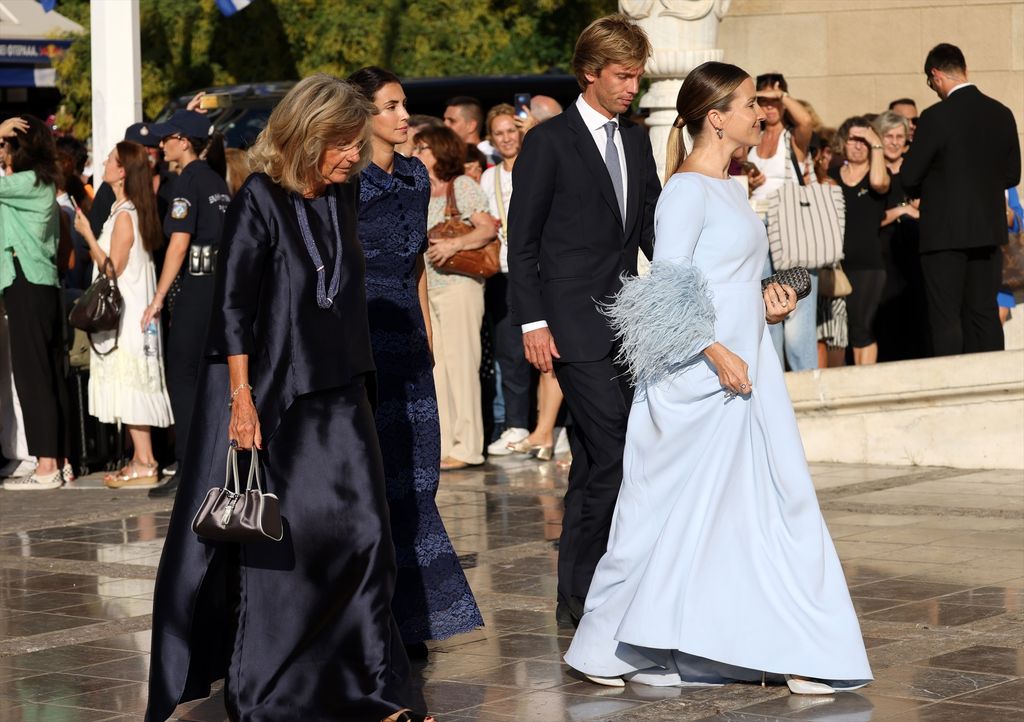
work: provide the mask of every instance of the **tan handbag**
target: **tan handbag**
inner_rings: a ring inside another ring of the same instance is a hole
[[[818,273],[819,281],[819,296],[837,298],[849,296],[853,289],[848,277],[843,270],[841,264],[837,263],[832,266],[821,268]]]
[[[458,252],[436,270],[442,273],[462,275],[485,280],[496,274],[500,269],[500,241],[496,239],[482,248]],[[451,239],[466,235],[475,229],[472,225],[462,220],[455,198],[454,182],[450,182],[448,187],[445,220],[429,229],[428,239]]]

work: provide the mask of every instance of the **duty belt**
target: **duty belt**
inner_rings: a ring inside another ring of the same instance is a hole
[[[218,249],[216,246],[208,245],[201,246],[197,245],[191,245],[189,249],[187,270],[189,275],[196,276],[206,276],[211,275],[215,272]]]

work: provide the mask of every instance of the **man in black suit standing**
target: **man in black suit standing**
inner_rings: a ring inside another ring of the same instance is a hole
[[[554,369],[574,422],[570,439],[573,458],[565,499],[558,567],[558,620],[577,624],[596,565],[606,549],[612,515],[621,481],[626,423],[633,393],[624,369],[615,362],[616,347],[611,329],[598,307],[620,289],[622,274],[635,275],[639,247],[650,259],[653,249],[654,211],[660,188],[651,146],[645,130],[626,119],[652,48],[644,31],[621,14],[597,19],[579,35],[572,64],[583,94],[565,112],[530,131],[513,170],[513,194],[508,215],[510,307],[513,323],[522,326],[525,356],[539,371]]]
[[[1000,350],[1005,347],[996,298],[1001,279],[1001,246],[1007,242],[1004,190],[1020,182],[1021,172],[1020,146],[1015,121],[1010,109],[981,93],[967,78],[966,60],[958,47],[942,43],[930,51],[924,64],[928,85],[943,101],[922,112],[913,141],[900,170],[901,185],[912,195],[920,195],[920,251],[934,356]]]

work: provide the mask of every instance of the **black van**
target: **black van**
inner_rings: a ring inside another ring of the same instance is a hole
[[[485,110],[500,103],[512,104],[516,94],[546,95],[554,98],[565,107],[574,102],[580,91],[574,76],[557,71],[538,75],[479,77],[480,76],[403,79],[403,87],[407,95],[409,113],[443,116],[448,99],[458,96],[471,96],[480,101]],[[216,97],[216,106],[207,110],[215,128],[224,134],[228,147],[245,148],[252,144],[264,126],[274,106],[295,85],[294,80],[215,87],[206,89],[208,94]],[[163,120],[176,109],[185,107],[195,92],[182,96],[168,103],[156,120]]]

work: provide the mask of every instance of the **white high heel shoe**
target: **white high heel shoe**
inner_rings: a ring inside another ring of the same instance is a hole
[[[620,688],[625,686],[625,681],[620,677],[604,677],[586,674],[583,676],[588,680],[596,684],[609,687],[615,687]]]
[[[827,684],[789,675],[785,675],[786,682],[789,689],[792,694],[805,695],[831,695],[836,692],[831,686]]]

